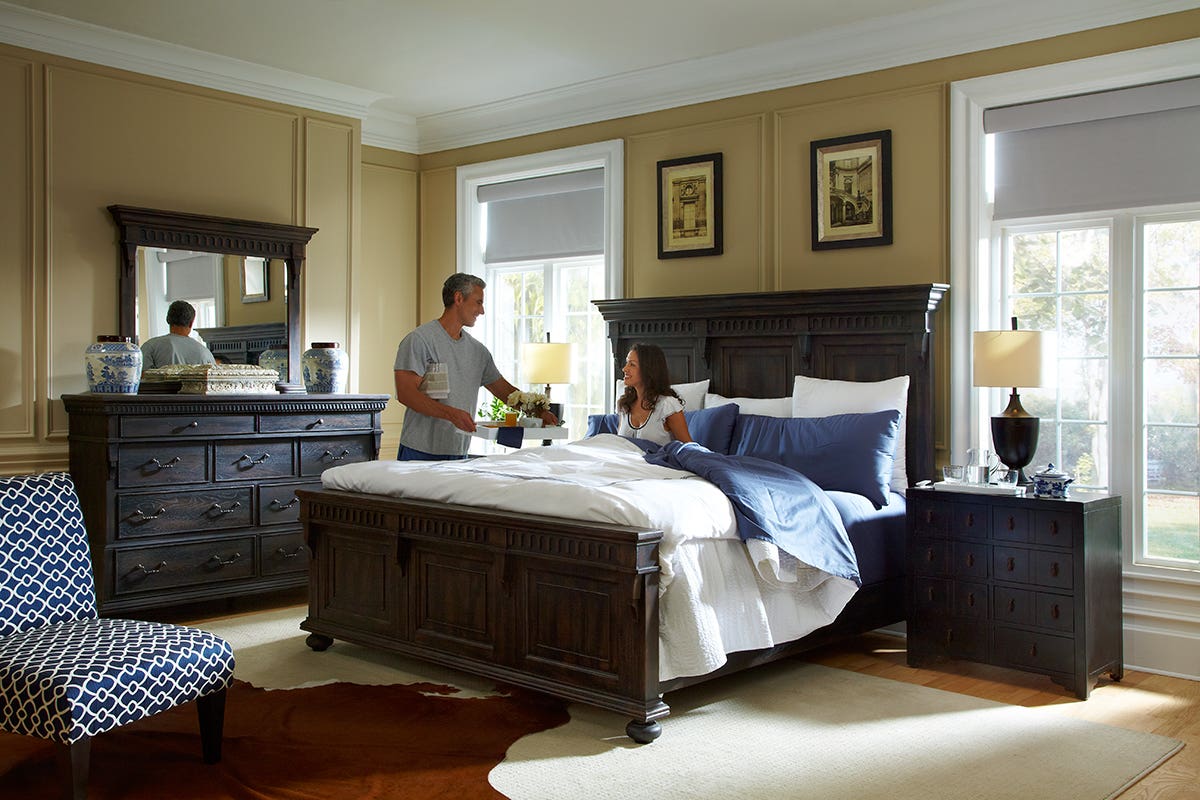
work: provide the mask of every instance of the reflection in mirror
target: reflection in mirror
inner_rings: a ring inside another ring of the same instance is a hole
[[[166,332],[165,311],[173,299],[186,299],[196,307],[199,319],[194,326],[216,356],[233,363],[255,363],[258,353],[266,349],[286,349],[287,365],[280,391],[304,391],[299,379],[301,346],[299,288],[306,247],[317,228],[116,205],[107,207],[119,231],[119,334],[144,340]],[[247,282],[247,264],[255,271]]]

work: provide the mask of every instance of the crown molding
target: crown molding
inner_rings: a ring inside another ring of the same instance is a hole
[[[416,118],[381,106],[397,102],[385,94],[157,41],[0,2],[0,42],[121,69],[362,120],[363,144],[422,154],[895,67],[1196,8],[1196,0],[1021,0],[1005,2],[963,0],[954,4],[814,32],[780,42],[599,79],[453,111]],[[887,49],[864,48],[864,42],[885,42]]]

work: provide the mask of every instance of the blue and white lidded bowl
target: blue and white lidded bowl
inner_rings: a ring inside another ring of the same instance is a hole
[[[310,393],[343,393],[347,391],[349,365],[348,355],[337,342],[313,342],[310,349],[304,352],[301,359],[302,377],[306,390]]]
[[[279,380],[286,383],[288,378],[288,349],[271,348],[263,351],[259,354],[258,361],[258,365],[264,368],[275,370],[279,376]]]
[[[129,337],[110,335],[99,335],[95,344],[89,345],[85,352],[85,368],[89,389],[92,393],[113,393],[134,394],[138,392],[143,363],[143,355],[138,345]]]
[[[1034,474],[1033,479],[1035,497],[1046,498],[1067,499],[1070,485],[1074,480],[1064,472],[1056,469],[1053,463],[1049,463],[1046,468]]]

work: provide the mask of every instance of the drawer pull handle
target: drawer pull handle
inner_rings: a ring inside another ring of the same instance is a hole
[[[321,426],[325,424],[324,418],[318,418],[307,426],[310,429],[315,428]]]
[[[270,453],[263,453],[260,457],[256,458],[244,453],[237,461],[248,461],[252,465],[262,464],[262,463],[270,459]]]
[[[934,515],[932,510],[927,509],[924,515],[926,524],[932,524],[934,517]]]
[[[225,514],[232,513],[233,511],[241,506],[240,501],[235,501],[227,508],[222,507],[219,503],[215,503],[210,507],[209,511],[215,511],[221,514]]]
[[[157,458],[151,458],[146,464],[147,466],[151,466],[158,470],[171,469],[181,461],[181,457],[177,456],[165,463],[160,462]]]
[[[327,457],[332,461],[339,461],[345,459],[350,453],[349,449],[345,449],[338,455],[334,455],[331,451],[327,450],[323,453],[322,458],[323,459]]]
[[[1007,557],[1006,567],[1007,571],[1011,572],[1015,570],[1015,557]]]
[[[1015,598],[1010,598],[1008,605],[1008,611],[1011,613],[1015,611],[1016,602],[1015,604]]]
[[[136,564],[131,571],[131,574],[139,571],[144,575],[151,575],[159,573],[166,565],[166,561],[160,561],[154,568],[148,569],[142,564]]]
[[[193,429],[198,428],[199,423],[195,419],[189,423],[181,426],[174,429],[174,432],[182,432],[188,429]]]
[[[1058,604],[1053,604],[1051,608],[1051,617],[1056,620],[1060,618],[1060,609]]]
[[[1038,654],[1036,642],[1030,646],[1029,650],[1029,654],[1031,658],[1036,658]]]
[[[975,563],[975,559],[973,553],[968,553],[966,559],[966,563],[967,567],[974,567]]]
[[[277,548],[276,554],[286,559],[297,557],[304,549],[303,545],[297,547],[292,552],[288,552],[282,547]]]
[[[293,496],[291,500],[285,504],[281,503],[278,498],[270,500],[269,507],[275,510],[280,511],[288,509],[295,505],[298,501],[297,497]]]
[[[933,587],[927,587],[927,597],[929,601],[933,601],[935,594]]]
[[[1058,531],[1058,525],[1057,520],[1052,520],[1049,527],[1051,535],[1057,535]]]
[[[1053,562],[1050,566],[1050,575],[1053,577],[1058,577],[1060,570],[1058,562]]]
[[[1016,526],[1014,517],[1010,515],[1007,521],[1007,527],[1009,531],[1015,530]]]
[[[975,522],[975,518],[973,512],[968,512],[966,519],[966,525],[969,527],[974,526]]]
[[[140,508],[134,510],[130,516],[136,516],[144,521],[155,520],[165,512],[166,508],[161,506],[152,514],[145,514]]]
[[[933,563],[934,559],[934,553],[931,547],[927,548],[925,557],[927,563]]]
[[[970,607],[974,607],[976,602],[975,596],[974,592],[969,592],[967,598],[967,605]]]
[[[225,560],[221,559],[219,555],[213,555],[209,560],[219,566],[223,566],[230,565],[239,560],[241,556],[240,552],[235,552],[230,558]]]

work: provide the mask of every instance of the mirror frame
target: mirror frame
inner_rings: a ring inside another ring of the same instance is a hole
[[[299,379],[301,351],[300,310],[300,277],[304,265],[307,242],[320,229],[298,226],[111,204],[108,208],[119,230],[119,335],[137,338],[136,307],[138,294],[137,247],[144,246],[197,251],[284,260],[285,266],[287,300],[288,388],[303,387]]]

